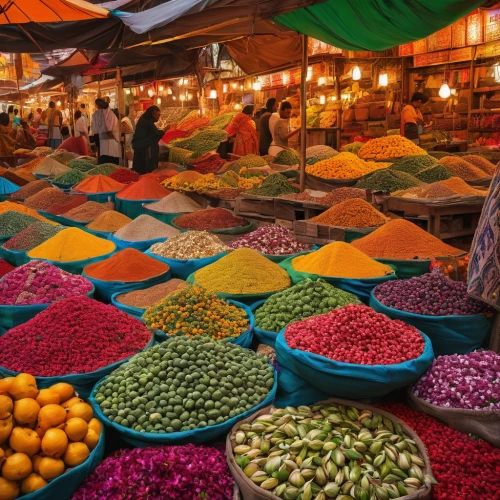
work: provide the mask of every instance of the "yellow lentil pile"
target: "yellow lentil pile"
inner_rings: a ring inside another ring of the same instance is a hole
[[[373,159],[382,160],[395,159],[410,155],[420,155],[427,154],[425,150],[422,149],[406,138],[401,136],[385,136],[368,141],[365,145],[362,146],[358,152],[358,156],[363,159]]]
[[[292,260],[292,267],[297,271],[320,275],[321,276],[347,278],[372,278],[385,276],[394,272],[391,267],[380,263],[372,259],[346,242],[333,242],[312,253],[297,257]]]
[[[35,259],[43,259],[60,262],[69,262],[83,260],[108,254],[116,248],[113,242],[95,236],[78,228],[69,228],[63,230],[37,247],[28,252],[28,257]]]
[[[459,157],[453,156],[447,156],[440,159],[440,163],[454,176],[459,177],[466,181],[473,181],[477,180],[482,179],[488,176],[484,171],[477,167],[473,164]]]
[[[197,172],[193,171],[184,171],[172,177],[166,179],[162,181],[161,185],[168,189],[171,189],[179,191],[193,191],[193,184],[205,176]]]
[[[334,206],[318,216],[310,219],[308,221],[318,224],[350,228],[362,228],[379,226],[386,223],[389,219],[382,214],[366,201],[359,198],[352,198],[344,201]]]
[[[276,264],[261,255],[257,251],[245,248],[235,250],[226,256],[194,273],[195,283],[203,287],[209,291],[236,295],[260,294],[283,290],[291,285],[291,281],[287,272]]]
[[[476,167],[483,171],[487,176],[491,176],[495,173],[496,167],[494,164],[485,158],[477,155],[467,155],[462,157],[462,159],[472,164]]]
[[[330,158],[326,159],[306,167],[306,172],[311,175],[324,179],[356,179],[373,171],[373,162],[370,164],[362,160],[352,153],[344,152]]]

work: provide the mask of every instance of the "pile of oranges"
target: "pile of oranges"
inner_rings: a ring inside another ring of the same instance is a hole
[[[38,390],[35,378],[31,375],[24,373],[14,377],[0,379],[0,500],[12,500],[20,496],[39,490],[64,473],[67,469],[76,467],[86,461],[99,441],[103,425],[93,416],[93,408],[75,395],[74,387],[66,383],[58,383],[47,389]]]
[[[358,152],[358,156],[363,159],[375,159],[379,160],[399,158],[410,155],[418,155],[427,154],[427,152],[419,147],[414,143],[406,138],[401,136],[385,136],[376,139],[372,139],[362,146]]]

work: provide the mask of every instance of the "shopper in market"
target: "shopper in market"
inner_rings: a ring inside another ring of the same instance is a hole
[[[254,105],[246,105],[241,112],[234,116],[227,129],[228,135],[230,137],[234,136],[233,154],[243,156],[250,154],[259,154],[259,145],[257,137],[256,125],[252,117],[254,112]]]
[[[62,113],[56,109],[56,105],[54,101],[50,101],[48,109],[46,111],[46,117],[48,128],[48,138],[49,146],[54,150],[58,148],[62,141],[62,138],[60,130],[62,123]]]
[[[425,128],[431,125],[425,125],[420,108],[430,100],[426,94],[419,92],[415,92],[412,97],[410,103],[403,108],[401,116],[400,134],[418,145],[420,141],[419,139]]]
[[[19,111],[18,109],[14,109],[14,117],[12,121],[12,125],[13,129],[17,131],[18,126],[19,126],[21,121],[21,117],[19,115]]]
[[[158,106],[150,106],[142,115],[139,119],[136,126],[132,141],[132,147],[134,151],[133,164],[133,170],[140,174],[146,174],[154,170],[158,167],[159,147],[158,142],[164,134],[164,131],[158,129],[155,124],[159,120],[161,112]]]
[[[4,157],[8,156],[12,156],[16,149],[15,132],[12,128],[10,123],[9,114],[5,113],[0,113],[0,156]]]
[[[15,116],[14,113],[14,105],[9,105],[8,107],[7,114],[8,112],[9,121],[12,122]]]
[[[277,98],[272,97],[267,100],[265,109],[262,110],[260,118],[260,126],[259,147],[260,155],[263,156],[268,154],[268,151],[273,139],[270,128],[270,120],[273,114],[277,112],[278,108]]]
[[[25,121],[21,120],[19,125],[16,130],[16,142],[17,148],[22,148],[32,150],[37,146],[35,138],[33,134],[34,129],[32,130],[29,124]]]
[[[120,125],[116,116],[110,108],[108,103],[99,97],[95,102],[97,110],[92,116],[92,131],[98,147],[98,164],[109,163],[119,165],[121,155],[120,132]]]
[[[269,155],[276,156],[282,149],[289,149],[289,145],[288,143],[289,139],[298,133],[300,129],[292,130],[290,126],[290,120],[292,112],[292,106],[290,102],[285,101],[281,103],[279,115],[280,115],[280,119],[276,121],[274,127],[271,131],[273,136],[273,141],[268,152]]]
[[[83,137],[87,143],[89,143],[88,124],[86,119],[80,110],[77,110],[74,115],[75,127],[75,137]]]

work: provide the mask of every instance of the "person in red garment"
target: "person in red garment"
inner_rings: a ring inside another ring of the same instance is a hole
[[[226,130],[229,137],[234,136],[233,154],[240,156],[244,156],[250,154],[259,155],[259,145],[257,137],[256,125],[252,117],[254,109],[254,105],[248,105],[243,108],[242,112],[234,116]]]

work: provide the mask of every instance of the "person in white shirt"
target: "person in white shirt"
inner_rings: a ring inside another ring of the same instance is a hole
[[[120,124],[114,112],[109,108],[109,104],[102,99],[98,98],[95,102],[97,109],[92,116],[92,131],[94,136],[98,138],[97,142],[99,154],[98,163],[111,163],[119,165],[121,154],[120,131]]]
[[[75,137],[84,137],[88,145],[89,143],[89,136],[88,132],[87,121],[82,114],[80,110],[77,110],[74,115],[75,123]]]
[[[290,126],[290,119],[292,112],[292,106],[288,101],[283,101],[280,106],[279,117],[272,125],[271,121],[274,116],[270,118],[270,127],[273,137],[273,141],[269,149],[269,155],[276,156],[282,149],[289,149],[288,140],[295,135],[300,132],[300,129],[292,130]]]

